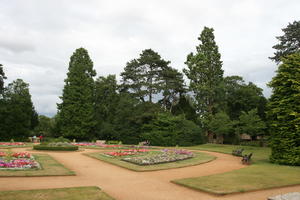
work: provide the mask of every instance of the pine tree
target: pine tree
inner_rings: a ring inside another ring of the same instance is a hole
[[[288,56],[282,60],[282,64],[278,68],[276,76],[272,80],[269,85],[273,90],[268,106],[268,116],[271,123],[271,130],[270,145],[272,149],[272,153],[270,159],[272,162],[291,165],[300,165],[300,95],[300,53],[296,53]]]
[[[97,122],[95,132],[99,138],[103,139],[108,140],[116,139],[116,133],[114,124],[114,120],[116,116],[116,111],[119,101],[119,96],[117,92],[118,87],[116,77],[115,75],[109,75],[106,77],[100,77],[96,80],[95,85],[95,118]]]
[[[2,66],[4,65],[0,64],[0,98],[3,93],[4,87],[4,79],[6,79],[4,71]]]
[[[143,50],[138,59],[133,59],[132,61],[128,62],[124,70],[121,74],[122,78],[122,86],[123,90],[126,90],[133,94],[134,96],[140,98],[144,102],[146,96],[151,103],[153,100],[153,95],[158,94],[162,90],[161,85],[162,80],[161,75],[162,70],[168,66],[170,62],[163,60],[159,54],[151,49]]]
[[[93,138],[93,130],[95,125],[94,114],[94,81],[93,77],[97,74],[93,68],[93,63],[88,54],[88,51],[83,48],[80,48],[75,51],[71,57],[68,70],[67,77],[65,80],[65,85],[63,90],[63,94],[60,98],[62,99],[62,103],[58,104],[58,125],[63,136],[72,139],[78,139],[80,140]]]
[[[20,139],[27,139],[33,129],[37,125],[33,120],[36,113],[33,104],[31,100],[31,96],[29,90],[29,85],[22,80],[18,79],[11,83],[5,88],[4,97],[4,102],[0,115],[5,117],[3,119],[1,116],[0,130],[1,140]]]
[[[201,43],[196,47],[197,51],[195,54],[191,53],[187,56],[187,60],[185,64],[187,65],[188,69],[184,69],[184,72],[190,80],[190,88],[194,93],[197,104],[198,111],[203,115],[207,114],[212,115],[216,112],[219,101],[221,83],[223,78],[222,61],[220,60],[221,56],[218,50],[218,47],[214,39],[213,29],[205,27],[198,39]]]
[[[273,60],[278,63],[280,62],[282,57],[285,58],[287,55],[295,53],[300,51],[300,21],[294,21],[293,23],[289,23],[287,27],[282,29],[282,30],[284,33],[284,35],[276,37],[279,41],[279,43],[272,47],[276,50],[273,57],[270,57],[271,60]]]

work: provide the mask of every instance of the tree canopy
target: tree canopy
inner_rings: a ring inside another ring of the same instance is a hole
[[[97,74],[93,68],[93,63],[88,54],[88,51],[83,48],[78,48],[73,54],[70,59],[67,77],[65,80],[65,84],[61,98],[62,103],[58,104],[58,123],[62,135],[70,139],[86,139],[93,138],[93,131],[95,125],[94,112],[94,81],[93,77]]]
[[[270,144],[272,149],[271,161],[282,164],[296,165],[300,165],[300,103],[300,53],[296,53],[287,56],[282,59],[282,63],[279,67],[275,76],[269,84],[272,89],[273,93],[271,96],[268,106],[268,117],[271,122],[271,140]]]
[[[293,23],[289,23],[286,28],[281,29],[284,33],[284,35],[276,37],[279,41],[280,42],[272,47],[276,50],[273,57],[270,57],[270,59],[278,63],[282,60],[281,59],[286,57],[286,56],[300,51],[300,21],[294,21]]]

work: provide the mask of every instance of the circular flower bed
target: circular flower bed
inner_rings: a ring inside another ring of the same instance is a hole
[[[0,170],[7,169],[19,170],[32,169],[39,169],[40,167],[39,163],[36,161],[32,155],[26,152],[22,152],[14,153],[10,154],[5,152],[0,152]]]
[[[55,143],[45,143],[38,145],[33,146],[33,149],[38,150],[42,150],[59,151],[74,151],[78,150],[78,146],[76,146],[70,143],[64,142],[59,142]]]
[[[194,156],[193,153],[185,150],[174,150],[166,149],[159,152],[161,153],[149,155],[137,157],[132,157],[124,158],[121,160],[128,162],[139,165],[150,165],[157,164],[166,163],[184,160],[191,158]]]

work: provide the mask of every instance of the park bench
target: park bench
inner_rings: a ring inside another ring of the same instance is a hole
[[[242,164],[246,164],[249,165],[251,160],[252,154],[251,152],[249,155],[244,155],[242,159]]]
[[[242,148],[240,149],[236,149],[232,151],[232,155],[242,157],[242,152],[245,150]]]

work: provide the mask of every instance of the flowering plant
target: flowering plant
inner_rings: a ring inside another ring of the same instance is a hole
[[[165,149],[160,152],[156,154],[151,154],[146,156],[134,157],[124,158],[121,160],[126,161],[134,164],[141,165],[149,165],[165,163],[179,161],[188,159],[193,157],[193,153],[185,150],[173,150]]]
[[[8,155],[4,152],[0,152],[0,157],[4,157]]]
[[[13,152],[12,157],[19,158],[31,158],[32,157],[30,153],[26,152],[16,152],[18,153],[14,153]]]
[[[0,142],[0,146],[21,146],[26,145],[24,143],[20,142]]]
[[[40,166],[38,162],[36,161],[32,155],[26,152],[21,152],[9,154],[7,154],[4,152],[0,152],[1,157],[3,157],[0,160],[0,170],[3,169],[18,169],[22,170],[23,169],[27,169],[40,168]]]

